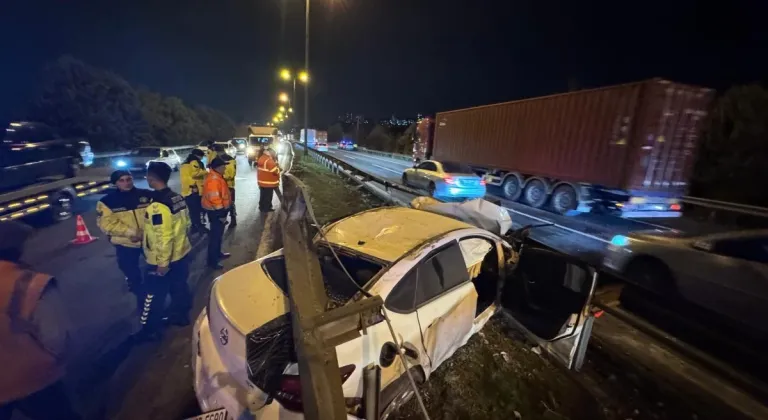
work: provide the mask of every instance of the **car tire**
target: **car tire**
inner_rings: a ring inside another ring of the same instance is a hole
[[[428,196],[433,198],[435,197],[436,187],[435,183],[434,182],[430,182],[430,183],[428,186]]]
[[[557,213],[563,215],[572,210],[575,210],[578,206],[578,198],[575,190],[571,185],[563,184],[556,188],[553,193],[551,202],[553,210]]]
[[[61,190],[54,193],[50,198],[49,205],[50,203],[49,211],[48,213],[52,221],[57,222],[69,219],[73,216],[74,208],[74,196],[69,192],[65,190]]]
[[[505,198],[511,201],[517,201],[520,199],[523,190],[520,184],[520,180],[515,176],[508,176],[502,184],[502,192]]]
[[[403,173],[402,176],[402,185],[404,186],[408,186],[408,178],[406,173]]]
[[[674,297],[678,295],[676,283],[673,275],[670,269],[662,262],[654,258],[640,257],[630,262],[625,270],[625,274],[631,282],[636,284],[642,288],[665,297]]]
[[[404,374],[384,389],[381,393],[381,399],[383,407],[381,410],[380,420],[388,420],[395,419],[398,411],[414,397],[415,393],[406,374]],[[410,371],[414,378],[414,381],[418,384],[424,383],[425,379],[423,373],[420,368],[411,368]]]

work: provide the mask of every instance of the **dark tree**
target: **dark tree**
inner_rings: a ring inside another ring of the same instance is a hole
[[[344,132],[342,127],[340,123],[335,123],[328,128],[328,143],[336,143],[342,140],[344,136]]]

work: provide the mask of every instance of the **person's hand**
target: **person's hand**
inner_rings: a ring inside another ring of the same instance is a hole
[[[143,239],[143,234],[141,231],[133,235],[128,238],[133,242],[141,242]]]
[[[156,274],[159,276],[163,276],[168,273],[169,269],[169,267],[167,266],[157,266],[155,273]]]

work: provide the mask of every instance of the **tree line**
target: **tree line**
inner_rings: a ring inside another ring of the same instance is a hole
[[[235,124],[227,115],[220,111],[202,105],[190,106],[177,97],[165,96],[144,88],[135,88],[120,76],[113,72],[91,66],[70,56],[63,56],[43,69],[38,91],[27,107],[25,119],[47,123],[58,130],[62,136],[86,137],[95,151],[106,151],[128,149],[139,146],[177,146],[193,144],[208,140],[224,140],[234,136]]]

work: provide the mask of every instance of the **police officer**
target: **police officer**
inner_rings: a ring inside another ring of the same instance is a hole
[[[230,191],[231,200],[231,204],[229,212],[230,220],[230,227],[234,227],[237,223],[236,218],[236,209],[235,202],[236,204],[235,189],[235,182],[237,171],[236,159],[228,154],[226,152],[224,145],[217,144],[215,149],[218,157],[224,161],[226,165],[223,175],[224,178]]]
[[[220,259],[229,257],[230,254],[221,252],[224,230],[224,223],[232,203],[229,188],[223,176],[227,165],[222,159],[217,157],[210,165],[210,170],[204,182],[202,201],[202,207],[207,211],[210,224],[210,228],[207,263],[210,268],[217,269],[222,269],[223,267],[220,263]]]
[[[20,262],[24,244],[31,233],[31,228],[16,222],[0,222],[0,315],[0,365],[2,369],[0,376],[0,420],[10,420],[16,409],[32,420],[60,419],[73,420],[80,418],[71,405],[61,380],[65,371],[65,362],[69,346],[70,326],[63,300],[55,280],[50,276],[32,271]]]
[[[145,211],[151,200],[151,191],[134,187],[133,180],[130,172],[119,170],[112,173],[111,182],[117,187],[115,191],[109,193],[97,203],[97,223],[101,231],[108,235],[111,242],[115,247],[117,262],[118,266],[125,276],[129,289],[137,298],[137,306],[141,301],[140,285],[142,281],[142,277],[139,265],[142,251],[141,244],[143,236],[144,220]]]
[[[215,142],[211,140],[207,142],[207,145],[206,160],[209,167],[213,161],[217,156],[217,153],[215,149]]]
[[[191,220],[192,232],[207,233],[207,229],[203,222],[200,191],[202,191],[203,181],[207,173],[205,166],[202,161],[205,154],[201,149],[193,149],[185,161],[181,166],[180,170],[181,188],[181,194],[187,203]]]
[[[167,185],[172,170],[167,164],[160,162],[151,162],[147,171],[147,180],[154,193],[153,200],[146,212],[143,247],[148,266],[144,287],[144,304],[140,320],[143,327],[141,334],[147,340],[160,339],[160,321],[165,316],[164,306],[166,295],[170,292],[171,304],[167,312],[169,322],[174,325],[183,326],[189,324],[188,312],[191,307],[191,297],[187,282],[189,271],[189,254],[191,247],[187,234],[190,224],[187,206],[183,197],[169,189]]]

